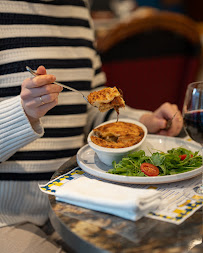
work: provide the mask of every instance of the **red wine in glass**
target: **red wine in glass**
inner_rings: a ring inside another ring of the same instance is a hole
[[[184,127],[186,132],[190,137],[192,139],[202,145],[201,146],[203,151],[203,81],[198,81],[200,82],[195,82],[191,83],[188,85],[184,101],[183,110]],[[199,194],[203,197],[203,179],[201,185],[198,186],[194,188],[194,191]],[[203,172],[202,174],[202,180],[203,178]]]
[[[194,140],[202,145],[203,145],[203,109],[198,109],[200,110],[189,111],[184,114],[184,124],[185,130],[190,137]]]

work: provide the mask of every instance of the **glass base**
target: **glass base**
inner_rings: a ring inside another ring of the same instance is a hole
[[[201,186],[197,186],[194,188],[193,189],[196,193],[203,196],[203,185],[199,185]]]

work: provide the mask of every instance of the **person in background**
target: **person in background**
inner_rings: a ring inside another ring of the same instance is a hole
[[[116,113],[112,110],[102,114],[97,109],[87,105],[86,101],[78,94],[62,88],[52,83],[56,80],[81,91],[87,96],[93,90],[104,88],[106,80],[101,68],[101,62],[94,45],[94,33],[88,9],[84,0],[2,0],[0,4],[0,136],[0,237],[1,253],[8,252],[62,252],[61,248],[49,240],[42,228],[48,219],[49,206],[48,197],[39,190],[38,184],[46,183],[60,166],[71,157],[84,145],[85,137],[91,129],[104,121],[116,118]],[[154,112],[138,110],[127,107],[120,111],[120,117],[136,119],[145,124],[149,132],[163,135],[174,136],[178,135],[182,127],[182,117],[176,105],[165,103]],[[169,131],[164,130],[168,120],[172,117],[177,110],[178,112]],[[40,76],[34,78],[26,70],[26,65],[37,71]]]

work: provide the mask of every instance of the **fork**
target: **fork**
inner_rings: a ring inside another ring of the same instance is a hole
[[[171,119],[168,120],[165,128],[163,129],[166,130],[167,130],[171,127],[173,119],[174,119],[177,113],[178,112],[176,112]]]
[[[88,103],[91,105],[88,100],[86,96],[85,98],[85,95],[81,92],[73,88],[63,84],[55,81],[54,83],[53,81],[53,83],[58,85],[69,90],[76,92],[83,96],[83,97],[86,101]],[[27,70],[34,76],[36,76],[34,77],[41,75],[39,74],[38,74],[31,69],[30,67],[26,66],[26,70]]]

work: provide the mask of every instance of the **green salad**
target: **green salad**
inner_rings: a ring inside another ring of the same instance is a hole
[[[169,150],[165,153],[166,152],[159,151],[155,152],[150,155],[146,155],[144,150],[135,151],[129,154],[120,161],[121,162],[116,163],[115,161],[112,163],[113,167],[112,169],[108,170],[108,173],[129,176],[140,176],[138,177],[147,176],[160,176],[171,175],[185,172],[193,170],[202,166],[202,157],[199,153],[199,151],[193,152],[189,150],[182,147],[174,148]]]

